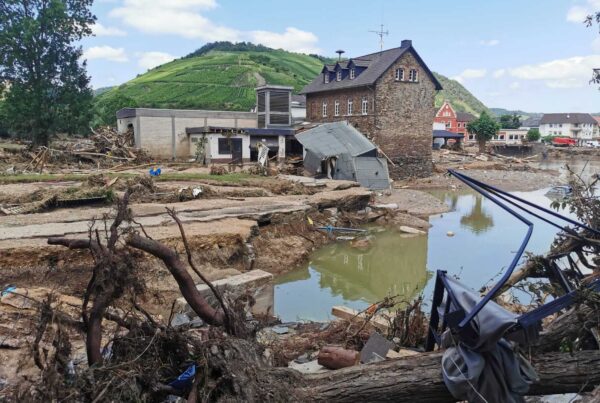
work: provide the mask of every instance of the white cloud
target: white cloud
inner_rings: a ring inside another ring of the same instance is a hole
[[[577,6],[573,6],[568,10],[566,18],[567,21],[577,23],[582,23],[589,14],[590,10],[586,7],[579,6],[575,5]]]
[[[112,48],[114,47],[103,45],[105,46],[97,46],[91,47],[87,49],[83,52],[83,58],[88,60],[97,59],[103,59],[116,62],[127,62],[128,58],[123,48]]]
[[[519,89],[521,87],[520,83],[515,81],[516,82],[512,82],[509,86],[510,89],[515,90]]]
[[[262,44],[277,49],[282,48],[290,51],[302,53],[318,53],[321,51],[316,45],[318,41],[318,38],[315,34],[292,27],[287,27],[284,33],[278,33],[266,31],[254,31],[250,32],[250,38],[252,42]]]
[[[547,62],[537,64],[520,66],[515,68],[509,69],[509,74],[514,77],[525,80],[538,80],[543,81],[549,88],[569,88],[582,87],[588,83],[592,73],[592,69],[600,66],[600,55],[592,55],[588,56],[580,56],[563,59],[559,59]]]
[[[466,69],[458,75],[451,78],[461,83],[463,83],[468,79],[476,79],[485,77],[487,73],[487,69]]]
[[[490,40],[482,40],[480,41],[480,45],[487,46],[495,46],[501,43],[500,42],[498,39],[492,39]]]
[[[118,28],[114,27],[106,27],[97,21],[92,27],[92,31],[94,35],[99,36],[126,36],[127,34],[126,32]]]
[[[138,63],[139,66],[146,69],[150,69],[162,64],[167,63],[175,59],[175,56],[171,55],[167,53],[155,51],[145,52],[137,54],[138,58],[139,56]]]
[[[493,77],[497,79],[502,77],[506,74],[506,70],[504,69],[498,69],[493,72]]]
[[[600,11],[600,0],[587,0],[587,4],[583,5],[575,5],[570,8],[567,13],[566,20],[570,22],[577,23],[583,23],[587,16],[595,12]]]
[[[283,33],[259,30],[251,31],[242,31],[214,23],[205,16],[203,12],[217,7],[216,0],[124,0],[123,5],[114,9],[108,14],[112,17],[120,19],[122,23],[145,33],[162,35],[169,34],[191,39],[200,39],[206,41],[230,41],[235,42],[246,40],[263,44],[270,47],[281,48],[292,51],[306,53],[320,52],[317,46],[318,38],[315,34],[292,27],[288,27]]]

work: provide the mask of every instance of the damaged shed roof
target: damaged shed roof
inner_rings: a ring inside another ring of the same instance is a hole
[[[314,128],[296,135],[296,139],[308,150],[317,155],[322,159],[329,157],[347,153],[354,157],[375,150],[376,146],[372,143],[360,132],[355,128],[346,122],[334,122],[320,125]]]

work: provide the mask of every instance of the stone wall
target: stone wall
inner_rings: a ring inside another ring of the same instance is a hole
[[[363,87],[322,93],[307,94],[307,119],[312,122],[331,122],[341,120],[347,120],[377,145],[397,166],[389,166],[391,178],[422,177],[430,176],[432,172],[432,127],[435,114],[434,101],[436,92],[434,83],[411,52],[407,52],[379,78],[374,88]],[[370,102],[367,116],[361,115],[361,101],[365,97]],[[395,72],[396,68],[404,68],[404,81],[395,81]],[[410,69],[416,69],[418,73],[418,82],[408,82]],[[347,109],[348,98],[353,100],[353,114],[348,116]],[[322,102],[327,102],[327,117],[322,117]],[[340,114],[335,116],[335,101],[340,101]]]
[[[348,121],[362,133],[369,138],[375,133],[375,119],[374,90],[368,88],[362,87],[351,89],[311,94],[307,94],[307,118],[308,122],[325,123],[339,121]],[[363,99],[367,99],[368,103],[368,110],[366,115],[361,114],[361,103]],[[322,110],[323,102],[327,102],[327,116],[323,117]],[[352,114],[348,114],[348,101],[353,100]],[[335,116],[335,101],[339,102],[339,115]]]
[[[393,178],[416,177],[423,177],[430,176],[432,172],[432,126],[435,113],[434,100],[436,92],[434,83],[411,52],[407,52],[385,73],[380,77],[376,84],[376,93],[377,117],[376,124],[377,130],[374,140],[387,155],[396,163],[396,167],[390,166],[390,174]],[[416,69],[418,73],[418,82],[407,82],[410,69]],[[395,72],[396,68],[404,68],[404,81],[395,81]]]

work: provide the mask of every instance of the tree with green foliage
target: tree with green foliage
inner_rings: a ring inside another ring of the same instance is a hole
[[[135,108],[139,106],[136,100],[126,95],[119,91],[111,91],[110,93],[106,93],[101,97],[95,97],[93,104],[93,117],[90,125],[94,128],[101,126],[117,126],[116,112],[123,108]]]
[[[540,140],[541,136],[539,129],[535,128],[532,128],[527,132],[527,136],[526,137],[528,142],[535,142]]]
[[[17,135],[32,138],[35,144],[47,145],[51,136],[58,132],[74,133],[87,127],[91,112],[92,92],[89,85],[85,62],[81,63],[82,49],[74,44],[91,34],[91,26],[97,18],[89,11],[94,0],[1,0],[0,5],[0,81],[10,83],[6,95],[4,109],[6,124],[11,132]]]
[[[486,142],[490,140],[497,134],[500,129],[500,124],[494,119],[485,111],[481,113],[478,119],[472,121],[467,124],[467,129],[468,133],[475,134],[476,139],[479,145],[479,150],[482,154],[485,150]]]
[[[510,115],[507,114],[500,116],[500,120],[499,118],[500,124],[502,129],[518,129],[521,125],[520,117],[516,114]]]
[[[589,15],[588,15],[584,21],[585,24],[589,27],[593,26],[595,22],[598,26],[600,32],[600,11],[597,11],[593,13]],[[590,79],[590,83],[599,84],[600,84],[600,65],[599,68],[594,68],[593,71],[593,75],[591,81]]]

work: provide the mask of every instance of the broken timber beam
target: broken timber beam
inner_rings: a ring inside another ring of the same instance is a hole
[[[442,353],[425,353],[407,358],[351,367],[316,375],[303,376],[304,386],[297,391],[311,401],[353,402],[360,401],[403,401],[432,403],[455,401],[444,384],[441,373],[441,361]],[[543,395],[567,393],[576,393],[592,389],[600,383],[600,351],[580,351],[572,354],[566,353],[548,353],[533,357],[532,363],[538,373],[539,381],[531,386],[528,395]]]

